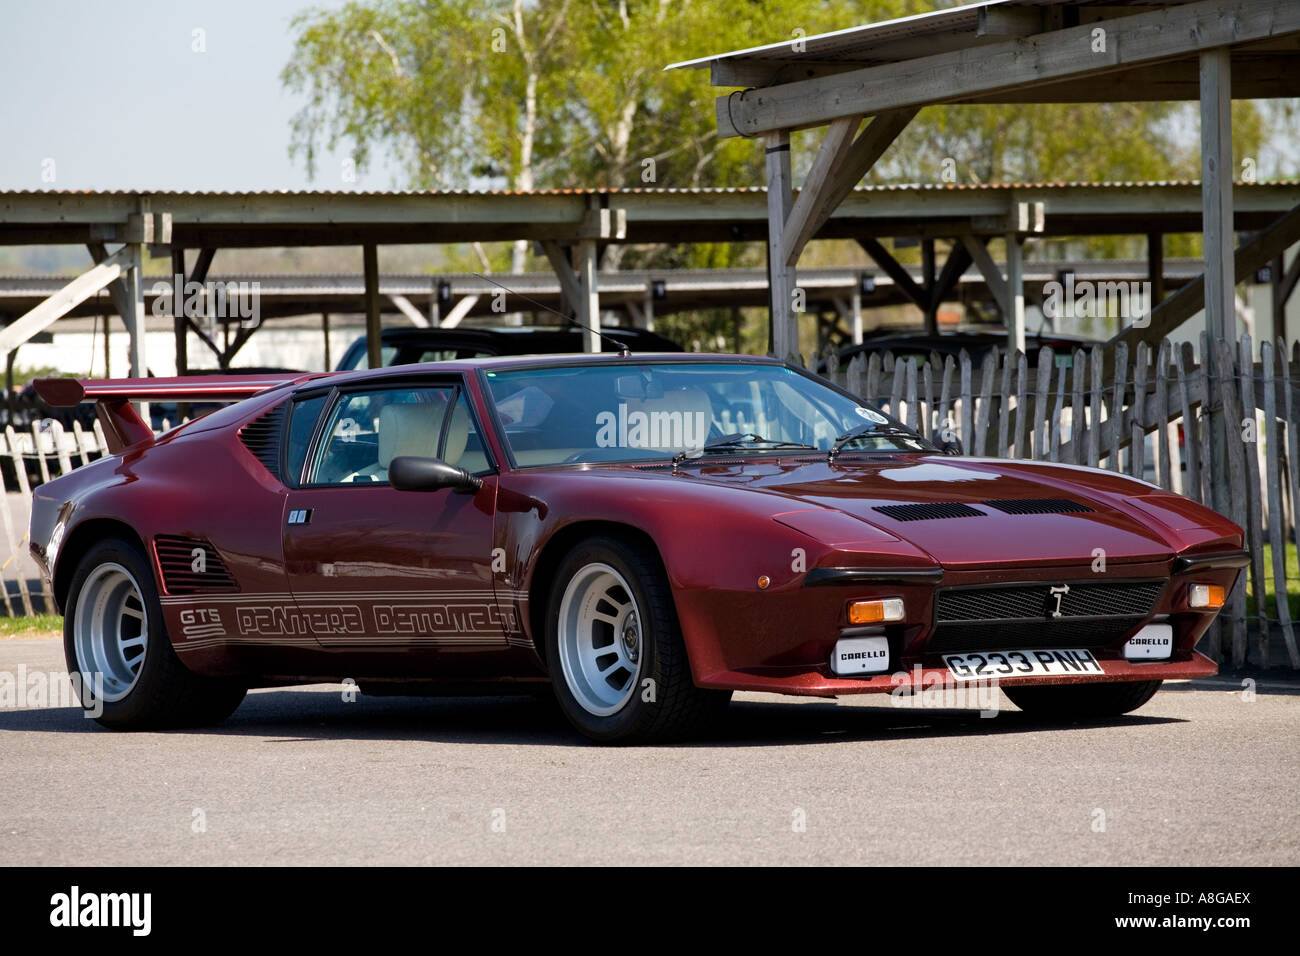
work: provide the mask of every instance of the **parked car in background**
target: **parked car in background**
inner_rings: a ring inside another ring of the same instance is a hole
[[[930,335],[922,331],[880,330],[864,338],[863,343],[847,346],[839,350],[838,357],[841,369],[858,355],[891,352],[896,359],[904,357],[926,359],[933,353],[957,360],[964,349],[977,366],[994,347],[1005,349],[1007,342],[1007,332],[1000,331],[967,330]],[[1026,357],[1031,368],[1036,365],[1042,347],[1051,347],[1058,363],[1070,367],[1075,349],[1089,349],[1098,342],[1083,337],[1049,332],[1026,335]],[[824,361],[818,369],[824,371]]]
[[[385,328],[381,334],[382,366],[402,365],[459,359],[517,355],[578,353],[583,351],[582,329],[577,327],[546,326],[542,327],[478,328]],[[682,347],[657,333],[635,328],[603,326],[602,335],[625,343],[632,352],[682,352]],[[361,336],[351,344],[336,367],[337,371],[350,371],[367,367],[366,336]]]

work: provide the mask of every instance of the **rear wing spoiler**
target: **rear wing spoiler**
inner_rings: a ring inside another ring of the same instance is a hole
[[[48,404],[55,407],[73,407],[83,402],[93,402],[110,452],[115,454],[133,445],[154,443],[153,430],[132,406],[130,401],[239,401],[275,387],[315,376],[310,373],[288,372],[250,375],[226,375],[109,379],[44,378],[32,382],[37,393]]]

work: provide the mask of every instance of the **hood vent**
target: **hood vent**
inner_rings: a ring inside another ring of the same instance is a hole
[[[875,510],[899,521],[927,520],[985,516],[985,513],[960,502],[936,502],[928,503],[874,506]]]
[[[992,500],[981,502],[986,506],[1010,515],[1031,515],[1077,513],[1091,512],[1095,510],[1088,505],[1066,499],[1052,498],[1022,499]]]
[[[280,466],[280,458],[284,412],[287,406],[282,403],[268,412],[244,425],[239,432],[239,439],[273,476],[283,482]]]
[[[239,591],[238,585],[213,545],[205,539],[185,536],[159,535],[154,538],[155,549],[167,594],[176,595]]]

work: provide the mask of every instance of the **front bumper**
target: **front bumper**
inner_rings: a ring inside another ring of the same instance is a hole
[[[1035,639],[1053,632],[1045,620],[1040,631],[1022,619],[1010,619],[1014,627],[991,622],[980,646],[955,647],[936,636],[936,597],[942,590],[1085,579],[1087,567],[941,571],[941,580],[913,573],[874,581],[865,575],[813,576],[812,582],[784,593],[736,596],[734,603],[718,592],[677,602],[699,687],[824,697],[865,693],[885,693],[956,684],[941,655],[955,651],[1088,648],[1099,662],[1103,673],[1008,676],[996,681],[999,686],[1189,679],[1215,675],[1218,666],[1194,648],[1219,611],[1190,609],[1185,602],[1186,586],[1191,581],[1221,584],[1229,593],[1240,575],[1243,555],[1234,553],[1129,565],[1094,580],[1123,583],[1122,579],[1161,583],[1160,597],[1144,616],[1096,641],[1059,635],[1043,642]],[[890,646],[889,669],[883,673],[841,676],[830,670],[830,652],[839,638],[851,634],[843,615],[852,600],[902,596],[907,610],[905,623],[884,627]],[[1122,654],[1123,642],[1143,625],[1156,620],[1171,623],[1175,633],[1170,657],[1159,660],[1128,660]],[[734,626],[719,632],[716,621],[728,621]],[[979,637],[982,628],[974,627],[970,636]],[[827,621],[827,626],[813,627],[814,621]]]

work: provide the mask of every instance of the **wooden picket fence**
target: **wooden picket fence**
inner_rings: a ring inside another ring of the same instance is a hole
[[[92,429],[85,429],[75,420],[69,430],[54,418],[32,422],[29,429],[18,431],[12,425],[6,426],[0,439],[0,491],[4,496],[0,509],[7,555],[0,565],[0,594],[6,614],[22,613],[30,616],[35,609],[32,588],[22,570],[22,559],[28,549],[28,530],[24,521],[18,520],[11,507],[11,493],[18,493],[29,506],[21,511],[24,517],[29,514],[32,488],[100,457],[106,453],[107,446],[99,422],[95,422]],[[47,608],[52,607],[47,595],[41,594],[41,604]]]
[[[1200,647],[1218,660],[1235,667],[1270,664],[1270,638],[1275,629],[1281,634],[1288,665],[1300,670],[1300,659],[1287,596],[1286,545],[1295,541],[1300,494],[1300,343],[1261,342],[1257,350],[1248,335],[1235,345],[1216,341],[1212,370],[1202,361],[1210,344],[1202,334],[1198,347],[1163,342],[1154,350],[1143,344],[1131,353],[1121,343],[1110,361],[1100,347],[1058,355],[1044,347],[1032,368],[1023,353],[994,349],[975,362],[966,354],[916,361],[875,353],[840,368],[832,351],[822,357],[826,377],[933,439],[959,438],[967,455],[1032,459],[1107,468],[1143,478],[1221,510],[1245,530],[1253,562]],[[32,488],[107,453],[98,422],[89,430],[74,422],[70,430],[51,419],[32,423],[30,430],[5,429],[0,454],[0,490],[30,498]],[[2,510],[7,558],[0,566],[0,594],[6,613],[33,613],[33,590],[17,566],[28,545],[26,527],[12,515],[8,493]],[[1246,592],[1255,596],[1254,655],[1250,653]],[[1263,544],[1271,544],[1272,562],[1265,568]],[[1218,428],[1220,440],[1211,441],[1211,428]],[[1266,601],[1270,575],[1274,598]]]
[[[1245,530],[1252,562],[1201,647],[1214,658],[1237,667],[1269,664],[1270,634],[1280,628],[1289,667],[1300,669],[1295,630],[1288,603],[1286,544],[1295,541],[1300,469],[1300,343],[1261,342],[1257,352],[1248,334],[1235,345],[1216,340],[1212,370],[1202,360],[1210,344],[1202,333],[1198,348],[1163,341],[1156,350],[1141,343],[1132,353],[1120,343],[1110,363],[1100,346],[1058,355],[1042,348],[1032,368],[1024,353],[994,349],[975,362],[968,355],[895,360],[889,353],[858,357],[841,369],[832,351],[820,358],[826,377],[937,441],[956,436],[968,455],[1033,459],[1104,468],[1140,477],[1219,509]],[[1255,654],[1250,654],[1246,591],[1255,596]],[[1271,544],[1271,566],[1265,569],[1263,544]],[[1274,597],[1270,611],[1266,583],[1271,575]],[[1221,440],[1212,442],[1212,428],[1218,428]]]

